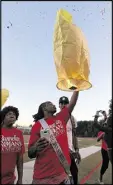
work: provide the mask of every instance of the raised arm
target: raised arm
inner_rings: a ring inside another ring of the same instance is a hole
[[[68,105],[67,106],[70,114],[71,114],[77,102],[79,93],[78,91],[74,91],[72,95],[71,99]]]
[[[98,135],[97,142],[98,142],[102,139],[104,138],[104,133],[102,133],[99,137]]]
[[[107,126],[106,127],[102,126],[99,124],[98,123],[98,117],[100,116],[96,115],[95,114],[94,122],[94,126],[99,129],[99,130],[104,132],[108,132],[112,131],[112,128]],[[107,119],[103,120],[103,122],[106,122],[104,121]]]
[[[106,127],[108,126],[104,127],[102,126],[96,123],[93,125],[101,131],[106,132],[112,132],[112,128],[110,127]]]

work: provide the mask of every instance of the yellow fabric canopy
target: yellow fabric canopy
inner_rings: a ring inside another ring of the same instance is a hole
[[[9,91],[6,89],[2,89],[1,92],[1,107],[4,105],[7,100],[7,99],[9,96]]]
[[[92,87],[91,83],[89,81],[90,65],[90,61],[88,45],[83,33],[80,28],[73,24],[72,23],[72,17],[66,10],[60,9],[57,13],[55,28],[54,33],[54,60],[56,68],[58,79],[57,88],[61,90],[68,91],[79,90],[84,90]]]

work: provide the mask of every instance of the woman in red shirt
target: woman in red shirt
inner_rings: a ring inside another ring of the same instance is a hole
[[[15,174],[14,176],[15,171],[15,167],[17,167],[18,177],[17,184],[22,184],[23,170],[23,154],[25,150],[24,145],[23,135],[21,131],[18,129],[13,127],[14,122],[15,123],[19,116],[19,112],[17,108],[12,106],[8,106],[1,110],[0,114],[1,118],[2,129],[1,130],[1,184],[14,184],[15,178]]]
[[[97,141],[100,142],[98,141],[102,140],[101,150],[102,158],[102,164],[100,172],[100,177],[99,182],[100,184],[104,184],[103,181],[103,176],[107,169],[109,164],[109,158],[107,150],[107,145],[104,139],[104,132],[100,131],[98,134],[98,138]],[[104,127],[106,123],[104,123],[103,125]]]
[[[56,107],[50,102],[46,102],[40,105],[39,108],[38,112],[34,117],[35,124],[33,125],[29,142],[28,151],[28,155],[31,159],[36,157],[34,169],[33,180],[33,184],[63,184],[67,183],[68,184],[70,183],[67,175],[57,156],[57,155],[54,151],[51,144],[45,138],[41,138],[40,134],[40,130],[42,129],[41,125],[39,121],[40,119],[44,118],[52,131],[63,152],[66,159],[67,159],[69,166],[70,164],[70,157],[69,153],[67,135],[66,128],[66,124],[70,117],[71,113],[73,110],[78,98],[78,92],[74,92],[70,101],[69,105],[66,107],[60,112],[54,116],[56,112]]]

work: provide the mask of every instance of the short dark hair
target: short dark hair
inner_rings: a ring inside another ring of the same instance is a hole
[[[61,98],[60,96],[59,103],[60,104],[69,104],[69,100],[68,97],[62,96]]]
[[[7,113],[11,111],[12,112],[16,115],[16,120],[17,120],[19,116],[19,112],[18,108],[12,106],[9,106],[5,107],[1,110],[0,114],[1,120],[0,119],[1,123],[2,123]]]

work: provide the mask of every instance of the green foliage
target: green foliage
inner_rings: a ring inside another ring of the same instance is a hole
[[[112,100],[111,98],[109,105],[109,116],[112,117]]]
[[[78,124],[77,131],[77,136],[82,137],[96,137],[98,133],[98,129],[96,129],[93,125],[93,121],[89,121],[83,120],[85,121],[78,121],[77,126]]]
[[[97,137],[98,132],[99,130],[93,126],[93,121],[88,120],[90,121],[83,120],[85,121],[78,121],[77,123],[78,127],[77,128],[77,132],[76,132],[78,137]],[[109,103],[109,111],[108,120],[108,124],[109,126],[112,122],[112,98]],[[101,120],[99,124],[102,124]]]

